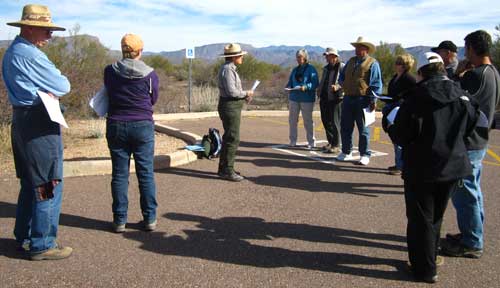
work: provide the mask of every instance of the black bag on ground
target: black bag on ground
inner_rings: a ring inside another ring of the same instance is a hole
[[[200,153],[202,153],[202,157],[205,157],[209,159],[216,158],[219,156],[222,146],[222,140],[218,129],[214,128],[209,128],[209,130],[208,134],[204,135],[202,139],[201,144],[204,148],[204,151]]]

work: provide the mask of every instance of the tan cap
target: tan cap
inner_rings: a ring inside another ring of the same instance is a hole
[[[129,33],[124,35],[121,41],[121,46],[122,52],[134,52],[142,50],[144,46],[144,44],[142,40],[139,35]]]

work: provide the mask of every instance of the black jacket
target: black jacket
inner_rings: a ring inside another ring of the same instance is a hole
[[[460,88],[458,84],[443,76],[432,77],[421,82],[413,89],[409,91],[404,102],[401,106],[393,125],[389,127],[389,134],[394,142],[403,147],[403,179],[412,181],[441,182],[456,180],[471,174],[471,165],[467,155],[467,151],[464,140],[473,130],[479,115],[478,105],[469,98],[467,93]]]
[[[393,77],[390,81],[388,87],[388,95],[393,98],[392,102],[398,102],[403,99],[404,101],[404,96],[407,91],[413,88],[416,84],[416,80],[414,76],[407,72],[404,72],[396,81],[397,74],[393,76]]]

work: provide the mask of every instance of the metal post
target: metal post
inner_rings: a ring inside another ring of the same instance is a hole
[[[189,77],[188,94],[188,112],[191,112],[191,105],[192,87],[192,58],[189,58]]]

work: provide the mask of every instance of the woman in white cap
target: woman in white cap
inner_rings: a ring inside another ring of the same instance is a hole
[[[296,53],[296,60],[298,65],[292,70],[286,87],[289,91],[289,134],[290,146],[292,147],[296,146],[297,140],[297,129],[298,117],[301,111],[304,123],[304,127],[306,131],[307,144],[307,148],[311,149],[315,147],[314,124],[312,116],[316,94],[316,89],[319,85],[318,78],[318,74],[314,66],[308,63],[308,52],[304,49],[299,49]]]
[[[407,241],[409,258],[412,272],[416,280],[432,283],[437,282],[437,273],[436,266],[443,262],[442,258],[437,256],[438,245],[442,220],[451,193],[455,188],[460,178],[471,174],[472,170],[470,162],[467,156],[464,140],[474,129],[479,113],[476,103],[472,105],[465,92],[453,81],[447,78],[443,60],[439,55],[433,52],[428,52],[424,54],[424,62],[419,64],[417,78],[418,82],[417,86],[409,91],[397,114],[394,124],[388,118],[389,124],[388,131],[394,143],[403,147],[403,174],[407,221]]]
[[[218,175],[223,179],[236,182],[242,181],[245,178],[235,171],[234,166],[236,153],[240,140],[240,133],[241,111],[245,100],[248,104],[252,100],[253,94],[252,90],[244,91],[242,88],[241,81],[237,71],[237,65],[243,64],[243,55],[248,53],[242,50],[239,44],[233,43],[224,46],[224,54],[220,55],[225,58],[225,62],[221,67],[218,74],[218,86],[220,95],[218,107],[219,116],[222,122],[224,130],[223,138],[218,170]]]

